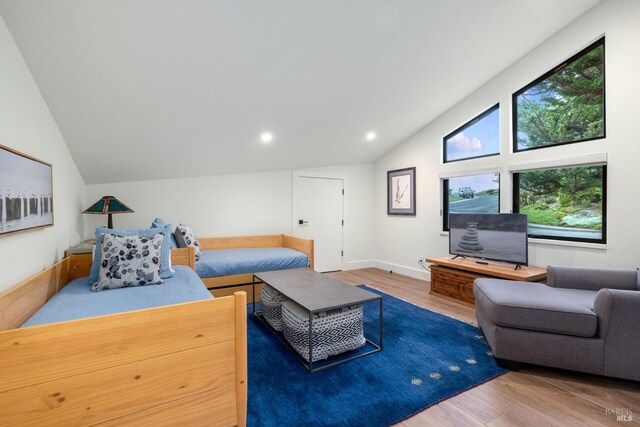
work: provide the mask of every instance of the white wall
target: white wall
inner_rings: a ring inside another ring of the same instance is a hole
[[[419,277],[427,277],[416,263],[419,256],[437,257],[448,253],[448,236],[441,232],[441,193],[439,175],[445,172],[498,168],[504,173],[501,177],[501,212],[509,212],[511,208],[511,177],[506,173],[509,164],[533,163],[566,158],[569,164],[576,156],[606,153],[608,157],[608,172],[607,245],[601,248],[560,245],[537,242],[529,243],[529,264],[539,266],[554,264],[601,267],[634,268],[639,265],[637,244],[640,240],[640,175],[637,168],[640,163],[640,148],[637,123],[640,110],[640,80],[637,76],[640,66],[640,2],[632,0],[609,0],[589,11],[441,116],[375,163],[375,222],[376,266]],[[600,37],[606,34],[606,139],[511,154],[510,124],[511,120],[511,94]],[[442,137],[499,101],[501,112],[501,156],[442,164]],[[410,166],[417,166],[417,216],[413,218],[386,216],[386,171]]]
[[[4,145],[52,164],[53,168],[54,196],[54,227],[8,235],[0,237],[0,292],[4,291],[62,258],[66,248],[79,242],[82,236],[84,225],[81,213],[85,203],[85,185],[71,156],[64,140],[2,18],[0,16],[0,144]]]
[[[277,234],[290,232],[291,200],[291,174],[288,170],[250,174],[220,175],[204,177],[87,185],[87,201],[89,205],[104,195],[113,195],[135,211],[134,213],[113,215],[114,228],[147,228],[155,217],[160,217],[175,226],[180,223],[188,224],[198,236],[229,236],[253,234]],[[87,215],[87,238],[93,237],[93,231],[97,225],[106,225],[108,219],[102,215]]]
[[[189,225],[198,236],[213,237],[271,234],[291,234],[293,222],[292,213],[292,170],[226,175],[216,175],[204,177],[89,185],[86,194],[87,206],[105,195],[113,195],[133,209],[136,213],[113,215],[115,228],[147,228],[155,217],[160,217],[175,226],[180,222]],[[345,177],[348,187],[345,225],[345,268],[358,268],[372,265],[373,251],[372,223],[373,187],[371,183],[373,164],[362,164],[313,169],[318,172],[338,174]],[[106,225],[107,217],[100,215],[87,215],[86,237],[91,238],[96,225]]]

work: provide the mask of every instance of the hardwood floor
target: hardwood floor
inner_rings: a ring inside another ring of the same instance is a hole
[[[640,425],[640,383],[527,365],[518,372],[513,371],[433,406],[398,424],[402,427],[429,426],[475,426],[484,425],[493,427],[506,426],[602,426]],[[327,273],[349,284],[365,284],[433,311],[476,325],[474,308],[429,295],[429,282],[373,268]],[[617,415],[606,413],[616,408],[632,411],[632,421],[624,422],[615,420]]]

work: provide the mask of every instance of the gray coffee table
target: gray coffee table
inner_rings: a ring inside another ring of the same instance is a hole
[[[257,273],[253,275],[253,301],[256,301],[255,288],[258,280],[267,284],[308,311],[309,317],[309,362],[300,357],[287,341],[277,333],[263,317],[260,312],[256,312],[254,302],[252,314],[259,318],[311,373],[319,370],[381,351],[383,347],[383,300],[381,296],[348,284],[306,268],[300,268]],[[373,346],[372,350],[361,353],[345,358],[341,358],[331,363],[323,363],[320,367],[313,369],[313,343],[313,314],[324,311],[357,304],[362,304],[377,300],[379,304],[379,336],[377,344],[365,337],[366,342]]]

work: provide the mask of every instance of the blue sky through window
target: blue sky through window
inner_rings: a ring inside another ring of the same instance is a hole
[[[500,150],[499,119],[499,109],[497,108],[484,117],[459,131],[446,140],[446,161],[451,161],[497,154],[499,154]]]

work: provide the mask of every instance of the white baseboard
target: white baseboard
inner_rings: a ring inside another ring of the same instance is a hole
[[[350,261],[346,262],[344,266],[344,270],[353,270],[357,269],[370,268],[375,266],[375,261],[371,259],[367,260],[362,260]]]
[[[374,260],[374,266],[383,270],[389,271],[422,280],[430,281],[430,272],[421,268],[422,267],[416,268],[408,267],[392,263],[382,261],[378,260]]]

